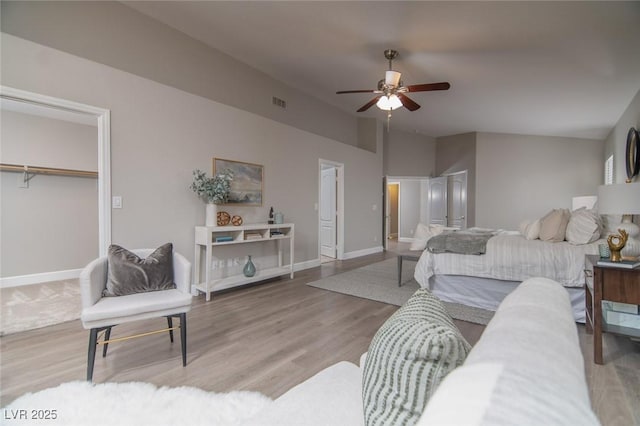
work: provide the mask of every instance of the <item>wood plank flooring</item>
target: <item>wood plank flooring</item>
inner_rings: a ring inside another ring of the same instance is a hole
[[[274,398],[328,366],[342,360],[357,363],[379,326],[396,310],[396,306],[340,294],[307,286],[307,282],[396,256],[391,251],[349,260],[324,264],[320,267],[298,272],[294,279],[281,279],[263,284],[216,294],[210,302],[205,302],[203,295],[194,300],[192,311],[188,315],[188,365],[182,368],[179,339],[171,344],[166,334],[159,334],[110,345],[107,358],[97,356],[94,375],[94,382],[146,381],[161,386],[194,386],[210,391],[255,390]],[[78,320],[34,330],[0,337],[0,405],[5,406],[23,393],[51,387],[67,381],[84,379],[86,372],[86,355],[88,333]],[[594,408],[604,425],[640,425],[638,410],[639,389],[633,389],[640,381],[640,346],[626,339],[605,335],[605,366],[592,364],[592,339],[580,325],[579,331]],[[114,327],[112,338],[164,327],[164,320],[150,320]],[[469,343],[474,344],[482,334],[485,326],[455,321]]]

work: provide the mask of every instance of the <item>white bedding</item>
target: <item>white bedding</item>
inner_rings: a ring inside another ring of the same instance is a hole
[[[582,287],[585,282],[584,270],[585,254],[598,254],[598,244],[605,240],[599,240],[591,244],[573,245],[565,241],[555,243],[538,240],[526,240],[520,233],[504,231],[488,240],[485,255],[467,255],[447,253],[434,254],[424,250],[416,267],[414,277],[421,287],[429,288],[429,278],[434,275],[463,275],[511,281],[522,281],[534,277],[543,277],[552,279],[567,287]]]

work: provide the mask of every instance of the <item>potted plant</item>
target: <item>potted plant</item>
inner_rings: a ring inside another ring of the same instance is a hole
[[[207,174],[196,168],[193,172],[193,181],[190,187],[206,204],[206,226],[216,226],[217,222],[217,218],[216,205],[227,202],[230,190],[231,183],[233,179],[233,172],[229,169],[225,169],[217,173],[212,177],[207,177]]]

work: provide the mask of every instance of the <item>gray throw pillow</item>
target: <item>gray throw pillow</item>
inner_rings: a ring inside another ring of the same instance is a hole
[[[425,289],[418,289],[407,302],[382,325],[372,340],[365,362],[363,374],[363,406],[366,426],[413,425],[417,423],[429,399],[447,374],[462,364],[471,348],[454,324],[440,300]]]
[[[106,288],[103,292],[104,297],[121,296],[137,293],[171,289],[176,288],[173,272],[173,248],[172,243],[167,243],[158,248],[147,257],[143,259],[130,251],[117,245],[110,245],[108,252],[108,279]]]

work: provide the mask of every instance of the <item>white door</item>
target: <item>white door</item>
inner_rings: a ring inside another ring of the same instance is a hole
[[[462,229],[466,229],[467,203],[467,171],[448,176],[448,226]]]
[[[336,217],[336,167],[330,167],[322,170],[321,185],[320,222],[321,254],[328,257],[336,258],[336,232],[337,228]]]
[[[447,183],[448,179],[445,175],[444,177],[431,178],[428,182],[428,200],[429,220],[429,224],[435,224],[447,226],[447,189],[448,185]]]

